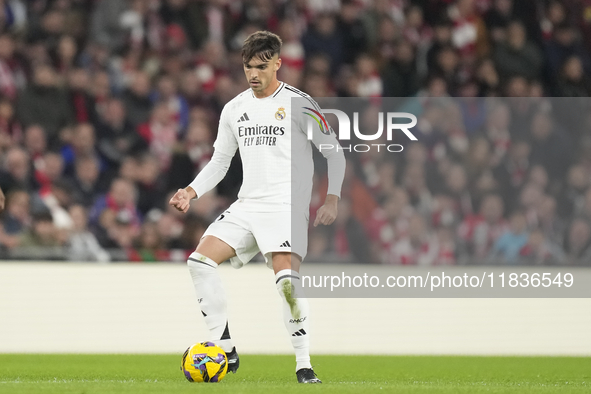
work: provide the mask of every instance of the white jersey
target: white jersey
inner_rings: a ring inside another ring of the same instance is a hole
[[[317,104],[310,96],[285,83],[281,82],[276,91],[270,96],[263,98],[256,98],[251,89],[246,90],[226,104],[221,113],[217,138],[214,144],[215,151],[232,158],[239,149],[243,167],[243,183],[238,195],[239,200],[249,207],[260,212],[296,209],[307,211],[310,201],[314,168],[313,164],[311,142],[317,146],[328,143],[336,148],[331,150],[323,149],[322,153],[329,161],[329,179],[334,174],[329,182],[329,193],[339,196],[344,173],[345,162],[343,152],[336,149],[338,142],[333,132],[326,134],[314,129],[312,141],[307,140],[307,123],[308,119],[300,108],[292,108],[292,98],[305,98],[308,105],[320,112]]]

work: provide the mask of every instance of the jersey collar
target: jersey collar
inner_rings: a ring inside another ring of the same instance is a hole
[[[255,96],[253,91],[252,88],[250,88],[252,97],[258,100],[264,100],[264,99],[276,97],[276,96],[283,88],[285,84],[284,82],[280,81],[279,81],[280,83],[277,89],[269,96],[262,98],[258,98]]]

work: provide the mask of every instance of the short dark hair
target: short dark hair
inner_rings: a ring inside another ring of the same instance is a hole
[[[280,53],[282,42],[281,38],[277,35],[268,31],[258,31],[248,36],[243,45],[242,52],[243,62],[248,63],[252,58],[256,57],[264,61],[269,61],[274,56]]]

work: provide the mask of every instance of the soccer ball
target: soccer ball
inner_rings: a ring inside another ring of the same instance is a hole
[[[217,382],[221,381],[227,372],[228,365],[226,353],[218,346],[211,342],[204,342],[192,345],[186,350],[182,357],[181,368],[186,378],[191,382]]]

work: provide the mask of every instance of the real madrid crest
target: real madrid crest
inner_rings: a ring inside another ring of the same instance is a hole
[[[285,119],[286,115],[285,109],[283,107],[279,107],[278,111],[275,113],[275,117],[277,120],[281,120]]]

